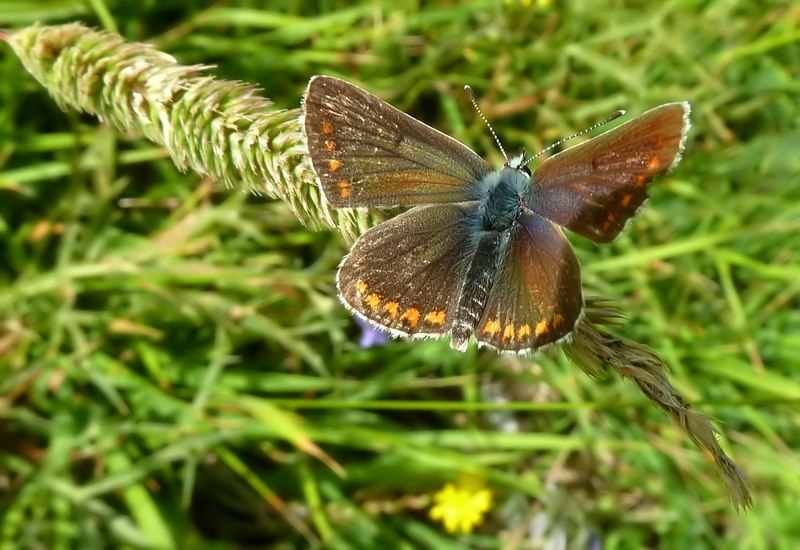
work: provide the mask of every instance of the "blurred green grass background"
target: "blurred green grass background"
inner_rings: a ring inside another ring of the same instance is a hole
[[[522,359],[473,349],[459,355],[442,342],[401,342],[361,350],[360,331],[335,299],[334,271],[348,247],[337,233],[304,229],[279,202],[243,194],[176,170],[163,150],[143,140],[129,140],[88,116],[61,112],[6,46],[0,49],[0,543],[8,548],[538,548],[547,542],[573,548],[795,548],[800,541],[800,30],[800,9],[787,2],[400,2],[158,2],[1,0],[0,28],[79,20],[154,45],[185,63],[215,63],[214,76],[257,83],[281,107],[296,108],[310,75],[341,75],[468,144],[498,167],[501,155],[461,89],[470,83],[507,149],[534,151],[623,107],[633,116],[662,102],[689,99],[694,109],[689,147],[679,169],[654,183],[648,205],[615,244],[601,247],[571,235],[583,267],[585,292],[618,299],[630,320],[619,332],[653,348],[672,366],[671,380],[696,407],[719,420],[726,448],[752,479],[755,508],[737,516],[710,461],[632,386],[613,377],[590,380],[556,351]],[[470,535],[451,534],[427,516],[435,493],[464,474],[480,477],[494,497],[490,512]]]

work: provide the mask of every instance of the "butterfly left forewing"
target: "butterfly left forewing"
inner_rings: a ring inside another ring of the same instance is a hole
[[[480,344],[487,345],[501,351],[520,352],[531,351],[543,346],[557,342],[571,332],[582,310],[583,305],[579,264],[572,248],[560,229],[555,224],[528,210],[522,214],[512,229],[506,252],[497,270],[480,318],[475,327],[475,337]]]
[[[595,242],[604,243],[612,241],[647,198],[647,186],[653,179],[671,169],[680,159],[688,133],[690,108],[687,102],[662,105],[592,139],[559,153],[548,159],[535,171],[529,206],[539,214]]]
[[[477,183],[491,170],[484,160],[463,144],[402,112],[375,96],[342,80],[325,76],[317,76],[311,79],[303,100],[304,117],[302,122],[310,158],[328,202],[335,207],[391,206],[459,202],[476,199]]]

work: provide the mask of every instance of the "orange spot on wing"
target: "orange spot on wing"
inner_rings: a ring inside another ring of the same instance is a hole
[[[527,323],[520,326],[517,335],[517,340],[521,340],[526,337],[530,336],[531,332],[531,328],[529,324],[528,325]]]
[[[336,183],[339,189],[339,193],[340,197],[345,198],[349,197],[351,193],[350,182],[346,179],[341,179]]]
[[[444,324],[446,316],[445,312],[441,310],[435,310],[427,313],[424,318],[425,322],[436,325],[440,326]]]
[[[336,145],[335,141],[328,139],[323,142],[324,149],[328,152],[332,152],[336,150]]]
[[[535,327],[534,332],[536,337],[538,337],[549,332],[549,328],[547,322],[545,321],[540,321]]]
[[[379,305],[382,300],[382,298],[376,293],[372,293],[365,299],[366,303],[373,309],[374,309]]]
[[[321,126],[321,133],[324,134],[330,134],[334,132],[334,128],[333,124],[329,121],[327,120],[323,120]]]
[[[564,321],[564,317],[557,313],[553,316],[553,324],[554,328],[558,328],[563,322]]]
[[[396,301],[390,301],[385,304],[383,308],[385,312],[389,313],[391,319],[395,319],[398,313],[399,307],[399,303]]]
[[[420,317],[420,313],[418,309],[414,308],[409,308],[401,315],[399,320],[402,321],[407,320],[411,328],[416,327]]]
[[[633,199],[633,195],[631,194],[626,194],[622,197],[621,204],[625,209],[629,206]]]
[[[341,168],[342,164],[339,160],[335,159],[332,159],[328,161],[328,168],[330,172],[335,172]]]
[[[659,159],[656,155],[649,160],[647,167],[648,171],[654,171],[658,168],[660,164]]]
[[[366,293],[368,289],[368,285],[365,281],[361,280],[358,280],[356,284],[356,289],[359,295],[362,295]]]
[[[501,323],[497,320],[490,320],[485,323],[482,332],[485,333],[491,334],[493,335],[499,333],[501,329]]]
[[[508,323],[505,328],[503,332],[503,336],[502,337],[503,341],[509,340],[513,341],[515,332],[513,323]]]
[[[650,179],[650,174],[641,174],[636,178],[635,183],[635,187],[640,187],[646,184]]]
[[[612,212],[608,212],[607,215],[605,222],[603,224],[603,228],[604,230],[608,230],[614,222],[616,218],[616,217]]]

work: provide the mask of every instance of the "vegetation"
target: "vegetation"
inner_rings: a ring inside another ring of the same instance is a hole
[[[534,151],[623,107],[632,115],[663,102],[688,99],[694,107],[689,148],[679,168],[653,185],[649,204],[612,246],[599,246],[571,235],[582,263],[585,293],[614,299],[628,319],[614,332],[652,348],[671,366],[671,381],[695,408],[717,419],[723,446],[751,478],[754,508],[741,514],[732,506],[714,463],[636,389],[610,374],[589,378],[556,349],[528,358],[501,356],[487,350],[450,351],[447,342],[421,341],[359,347],[361,332],[335,298],[334,272],[348,244],[332,223],[352,234],[372,219],[317,212],[313,189],[286,202],[240,191],[255,185],[178,170],[164,147],[119,131],[69,107],[62,111],[9,47],[0,47],[0,324],[0,540],[5,547],[128,548],[532,548],[562,541],[569,547],[792,548],[800,537],[800,429],[800,77],[800,13],[788,3],[701,4],[685,1],[631,7],[591,2],[434,3],[428,6],[363,3],[227,2],[141,3],[13,0],[2,3],[1,28],[80,21],[154,46],[185,64],[215,64],[214,77],[258,84],[278,108],[294,109],[311,74],[335,74],[355,82],[462,141],[499,166],[501,155],[461,89],[468,82],[507,148]],[[291,173],[296,148],[275,169]]]

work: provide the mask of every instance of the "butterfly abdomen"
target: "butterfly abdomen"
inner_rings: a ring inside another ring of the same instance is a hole
[[[483,231],[481,235],[466,278],[460,292],[451,331],[451,347],[458,350],[465,351],[470,335],[474,332],[482,314],[497,271],[504,259],[506,254],[510,237],[510,231],[497,232],[493,231]]]

